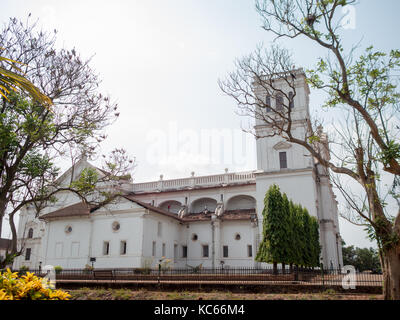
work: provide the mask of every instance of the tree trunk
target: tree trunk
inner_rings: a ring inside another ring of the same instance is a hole
[[[17,243],[17,232],[14,221],[14,213],[13,213],[9,215],[9,223],[12,235],[11,242],[10,254],[18,254]]]
[[[285,269],[286,267],[285,263],[282,263],[282,274],[285,274]]]
[[[384,250],[383,259],[384,264],[383,265],[383,274],[384,278],[383,291],[385,300],[400,300],[400,244],[396,245],[398,246],[392,248],[388,250]]]
[[[273,262],[273,273],[274,275],[278,274],[277,265],[277,263],[275,262]]]
[[[6,201],[4,200],[0,200],[0,237],[1,239],[2,229],[2,225],[4,217],[6,213]]]

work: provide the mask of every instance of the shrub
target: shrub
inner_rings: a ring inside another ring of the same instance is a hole
[[[24,265],[23,265],[21,266],[20,266],[18,274],[20,276],[24,275],[28,272],[26,271],[29,271],[29,267],[28,267]]]
[[[93,272],[94,268],[90,265],[86,264],[83,272],[85,274],[91,274]]]
[[[22,265],[19,269],[20,272],[24,272],[29,271],[29,267],[28,267],[24,265]]]
[[[43,279],[34,275],[33,273],[27,272],[26,275],[19,277],[17,272],[11,272],[9,268],[5,273],[0,273],[0,300],[67,300],[71,297],[68,293],[61,290],[54,290],[48,287]]]
[[[55,266],[54,269],[56,274],[60,274],[62,270],[63,270],[61,266]]]

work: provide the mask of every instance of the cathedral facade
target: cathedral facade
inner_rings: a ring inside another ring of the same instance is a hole
[[[327,171],[303,147],[289,143],[277,135],[257,139],[257,169],[249,172],[227,172],[205,176],[192,175],[183,179],[164,180],[162,176],[156,181],[137,183],[123,183],[117,187],[124,191],[114,202],[99,208],[85,206],[71,193],[60,194],[54,206],[46,208],[36,219],[34,209],[28,206],[21,210],[19,222],[19,242],[25,253],[15,260],[13,267],[18,268],[23,265],[32,269],[47,265],[60,266],[64,268],[82,268],[92,264],[98,268],[131,268],[154,267],[161,261],[168,261],[171,268],[208,267],[258,267],[255,257],[261,237],[265,193],[272,184],[277,184],[295,203],[299,203],[318,219],[320,227],[321,259],[325,266],[336,268],[343,267],[337,205]],[[309,90],[304,77],[300,71],[296,79],[296,94],[293,105],[293,132],[300,137],[306,133],[309,116]],[[61,184],[77,177],[82,170],[93,166],[82,158],[76,165],[59,178]],[[255,131],[258,136],[268,136],[271,127],[260,121],[256,121]],[[258,96],[267,95],[262,89],[255,87]]]

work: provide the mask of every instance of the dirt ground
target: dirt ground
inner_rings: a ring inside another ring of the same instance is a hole
[[[217,291],[207,292],[185,291],[154,291],[146,289],[124,289],[83,288],[67,290],[72,296],[71,300],[383,300],[382,295],[376,294],[350,294],[336,293],[334,290],[330,289],[320,293],[295,293],[291,294],[263,293],[237,293]]]

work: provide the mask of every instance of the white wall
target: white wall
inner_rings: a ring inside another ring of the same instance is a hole
[[[261,224],[262,218],[262,212],[264,208],[264,201],[265,195],[271,185],[276,184],[279,186],[282,193],[286,193],[289,199],[296,203],[298,203],[305,207],[312,216],[317,217],[317,211],[316,207],[317,203],[316,188],[314,179],[312,169],[297,172],[269,174],[261,174],[256,176],[257,186],[257,195],[256,197],[257,201],[258,217]]]
[[[42,245],[45,258],[44,262],[41,266],[47,265],[60,266],[65,269],[68,268],[84,268],[88,262],[89,252],[89,244],[91,225],[89,218],[74,218],[69,219],[49,221],[46,225],[46,236],[43,240]],[[72,254],[72,248],[77,245],[79,247],[77,251],[73,256]],[[67,226],[72,226],[72,232],[68,233],[65,232]]]
[[[252,228],[250,221],[224,221],[221,223],[220,260],[224,260],[224,267],[254,267],[254,258],[256,254],[255,250],[256,250],[254,242],[254,232],[257,232],[257,228]],[[228,247],[228,258],[223,258],[223,251],[222,247],[225,245],[229,246]],[[247,245],[252,245],[252,257],[248,257]],[[235,239],[236,234],[240,234],[240,240]]]
[[[138,267],[144,267],[147,263],[155,268],[163,256],[162,251],[162,244],[165,243],[165,253],[164,257],[171,260],[170,267],[178,267],[178,261],[174,261],[174,244],[178,245],[178,254],[177,258],[181,256],[180,251],[183,237],[181,233],[182,227],[178,220],[163,216],[157,213],[148,213],[144,216],[143,223],[143,256],[141,265]],[[152,253],[153,240],[156,244],[156,251],[154,257]],[[159,236],[158,229],[159,223],[161,223],[161,233]]]

